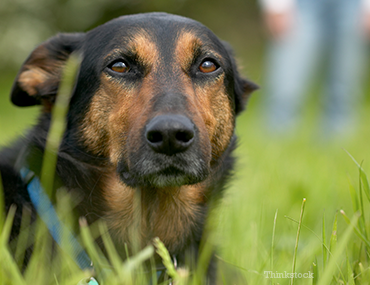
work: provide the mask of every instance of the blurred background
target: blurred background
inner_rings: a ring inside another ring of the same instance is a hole
[[[9,143],[37,118],[38,107],[22,108],[12,106],[9,101],[9,94],[13,80],[22,63],[35,46],[58,32],[75,32],[86,31],[120,15],[156,11],[162,11],[187,16],[203,23],[222,39],[230,43],[233,47],[243,75],[259,85],[261,89],[252,95],[247,110],[238,119],[236,132],[239,136],[238,161],[236,176],[226,195],[225,206],[219,221],[221,225],[220,237],[226,250],[221,255],[233,263],[253,271],[265,267],[270,245],[275,211],[279,210],[276,234],[276,256],[280,259],[279,270],[286,270],[286,264],[290,262],[295,240],[296,224],[283,217],[288,216],[298,219],[302,198],[308,198],[304,222],[306,227],[302,231],[299,260],[302,272],[306,272],[315,256],[321,249],[320,241],[311,232],[320,234],[322,217],[325,211],[329,233],[336,211],[342,209],[353,214],[349,185],[358,188],[358,169],[343,149],[349,151],[369,174],[370,144],[369,76],[367,68],[369,61],[368,36],[370,32],[370,6],[367,0],[237,0],[49,0],[0,0],[0,146]],[[338,231],[342,231],[346,224],[339,219]],[[342,5],[356,2],[353,7]]]

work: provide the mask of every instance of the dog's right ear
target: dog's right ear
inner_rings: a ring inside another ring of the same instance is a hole
[[[14,82],[11,94],[11,101],[18,106],[24,106],[41,105],[52,106],[55,100],[63,69],[71,53],[81,48],[85,33],[63,33],[55,36],[43,43],[34,50],[23,64]]]

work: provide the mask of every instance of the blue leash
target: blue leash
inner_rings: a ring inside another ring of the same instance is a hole
[[[26,168],[22,168],[20,172],[27,185],[27,190],[31,200],[38,214],[46,225],[53,238],[60,247],[63,248],[62,243],[62,236],[67,238],[68,242],[72,249],[73,258],[82,270],[93,269],[91,260],[83,248],[71,232],[60,220],[49,198],[45,192],[38,177],[30,170]],[[93,285],[98,284],[94,278],[92,278],[85,284],[89,284]]]

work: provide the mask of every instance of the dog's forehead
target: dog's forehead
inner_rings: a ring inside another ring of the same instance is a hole
[[[138,29],[144,29],[158,35],[171,34],[176,33],[182,29],[186,29],[196,31],[200,34],[211,33],[209,29],[200,23],[192,19],[180,16],[170,14],[162,13],[146,13],[142,14],[138,14],[134,15],[122,16],[113,20],[108,22],[100,27],[103,29],[112,30],[118,34],[129,34],[136,31]]]
[[[194,20],[180,16],[163,13],[146,13],[119,17],[100,26],[89,32],[87,46],[93,45],[96,50],[100,46],[103,50],[107,51],[119,48],[123,46],[144,45],[154,45],[158,48],[167,50],[178,44],[179,40],[185,44],[185,41],[203,43],[204,45],[213,46],[215,50],[223,46],[217,37],[206,27],[200,23]]]

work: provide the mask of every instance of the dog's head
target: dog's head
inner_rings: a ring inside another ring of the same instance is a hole
[[[83,59],[69,111],[68,124],[71,139],[77,139],[82,150],[96,157],[105,158],[117,171],[122,181],[129,186],[146,186],[158,188],[173,187],[203,181],[222,158],[233,137],[235,117],[243,109],[249,94],[258,87],[240,76],[229,47],[218,39],[211,31],[201,24],[188,18],[160,13],[152,13],[120,17],[85,33],[57,35],[35,49],[24,64],[16,79],[11,96],[13,103],[19,106],[26,106],[39,104],[44,106],[44,112],[50,112],[57,92],[63,68],[70,54],[77,50],[83,53]]]

